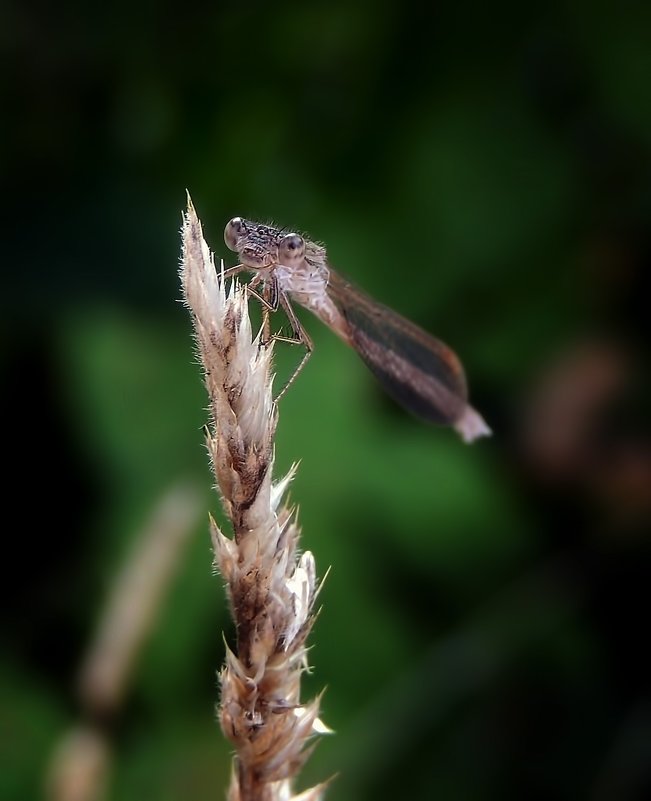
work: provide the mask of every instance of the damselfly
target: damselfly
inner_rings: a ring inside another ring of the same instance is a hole
[[[291,299],[307,308],[356,351],[384,388],[400,405],[426,421],[454,427],[466,442],[491,433],[483,418],[469,405],[464,370],[456,354],[443,343],[394,311],[372,299],[342,277],[330,266],[325,248],[293,232],[235,217],[226,224],[224,236],[226,245],[239,256],[240,263],[224,272],[227,277],[246,270],[255,274],[247,287],[261,302],[265,311],[264,328],[269,339],[268,312],[283,308],[292,330],[292,337],[276,335],[269,337],[302,344],[306,352],[285,389],[303,367],[312,352],[312,342],[293,310]]]

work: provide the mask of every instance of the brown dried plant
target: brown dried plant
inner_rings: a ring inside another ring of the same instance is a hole
[[[318,718],[320,697],[306,704],[300,701],[300,677],[308,667],[305,641],[314,621],[313,605],[318,591],[314,559],[310,552],[298,553],[299,530],[294,510],[281,502],[295,471],[295,465],[281,481],[272,482],[273,444],[278,412],[273,400],[271,367],[273,347],[252,336],[246,288],[233,281],[227,292],[202,233],[201,224],[189,198],[183,224],[181,276],[185,301],[192,315],[197,346],[210,402],[211,422],[207,435],[207,445],[224,510],[232,525],[233,538],[225,536],[211,517],[211,530],[216,564],[224,579],[236,630],[236,650],[226,647],[226,662],[220,673],[221,693],[219,716],[223,732],[236,748],[228,801],[315,801],[323,796],[325,783],[293,795],[292,781],[311,752],[315,735],[329,731]]]

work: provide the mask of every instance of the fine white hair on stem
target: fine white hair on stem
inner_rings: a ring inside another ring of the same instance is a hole
[[[316,801],[322,797],[326,783],[293,795],[292,781],[311,752],[315,736],[329,731],[318,718],[320,697],[306,704],[300,701],[300,678],[308,665],[305,641],[314,621],[314,604],[318,589],[314,559],[310,551],[298,554],[299,529],[295,511],[281,501],[296,468],[276,483],[272,482],[273,443],[278,414],[272,395],[272,346],[252,335],[246,289],[233,279],[228,292],[202,234],[201,224],[189,197],[183,221],[181,275],[185,303],[190,310],[210,404],[211,421],[207,435],[207,445],[223,507],[233,529],[232,537],[226,536],[211,517],[211,532],[216,564],[224,579],[236,630],[236,649],[226,648],[226,660],[220,674],[221,692],[219,715],[223,732],[236,748],[228,801]]]

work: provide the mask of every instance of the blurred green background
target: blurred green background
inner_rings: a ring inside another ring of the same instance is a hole
[[[25,3],[9,0],[0,9],[0,174],[2,182],[2,345],[8,490],[5,518],[0,689],[0,795],[4,800],[42,797],[52,753],[81,715],[75,677],[110,587],[161,497],[181,481],[199,490],[198,513],[118,713],[102,721],[114,749],[108,799],[222,799],[230,772],[230,753],[213,718],[223,636],[233,639],[221,579],[212,575],[207,510],[219,513],[203,444],[206,402],[177,279],[180,217],[188,187],[213,249],[224,257],[223,226],[234,214],[286,224],[327,243],[333,264],[363,288],[453,345],[466,365],[473,401],[495,430],[494,438],[466,448],[451,431],[422,426],[388,400],[358,358],[307,312],[299,315],[315,342],[315,355],[281,403],[276,475],[302,460],[291,494],[300,507],[304,547],[314,551],[321,575],[331,566],[315,631],[306,695],[327,686],[322,717],[337,733],[320,744],[301,777],[301,787],[340,772],[327,797],[343,801],[398,798],[479,801],[531,798],[635,801],[651,795],[651,667],[648,655],[651,504],[649,293],[651,194],[651,5],[645,2],[520,4],[314,3]],[[280,374],[296,356],[279,348]]]

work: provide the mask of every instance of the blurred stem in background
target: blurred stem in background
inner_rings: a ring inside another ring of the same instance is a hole
[[[47,798],[53,801],[100,801],[107,793],[112,756],[109,729],[120,713],[141,652],[155,623],[164,598],[176,573],[199,516],[201,494],[191,485],[178,483],[167,490],[157,503],[149,520],[135,539],[135,544],[122,569],[115,577],[93,638],[83,659],[78,680],[78,692],[81,704],[80,721],[62,737],[54,752],[47,776]]]

